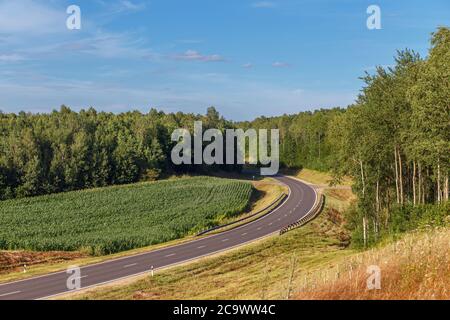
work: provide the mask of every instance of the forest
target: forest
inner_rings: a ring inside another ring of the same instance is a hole
[[[432,34],[429,54],[424,58],[411,49],[399,50],[395,57],[395,64],[389,67],[377,67],[376,72],[362,75],[363,86],[354,104],[345,108],[325,109],[275,117],[260,117],[250,122],[234,122],[226,120],[211,106],[205,115],[178,113],[166,113],[152,109],[146,114],[136,111],[118,114],[99,112],[92,108],[75,112],[65,106],[49,114],[34,114],[22,112],[18,114],[0,113],[0,196],[1,200],[118,184],[126,184],[144,180],[155,180],[169,174],[189,171],[228,170],[239,170],[239,167],[175,166],[170,162],[170,153],[174,144],[170,139],[171,132],[178,128],[192,129],[195,120],[202,120],[205,128],[229,128],[280,129],[280,163],[287,168],[307,168],[333,172],[336,182],[346,175],[354,180],[353,190],[358,195],[358,203],[348,214],[348,223],[357,241],[366,246],[377,241],[386,234],[414,226],[427,216],[426,223],[441,224],[449,212],[450,130],[450,28],[440,27]]]
[[[166,175],[181,172],[206,169],[193,166],[174,166],[170,160],[171,149],[176,143],[171,141],[171,134],[175,129],[182,128],[193,130],[194,121],[203,121],[205,130],[209,128],[222,129],[232,127],[232,123],[221,118],[214,108],[209,108],[206,116],[180,113],[166,114],[153,109],[146,114],[136,111],[119,114],[99,112],[92,108],[75,112],[63,105],[60,110],[47,114],[34,114],[22,112],[18,114],[0,114],[0,199],[18,198],[118,184],[127,184],[139,181],[152,181]],[[223,170],[233,170],[235,167],[223,166]],[[214,167],[207,170],[216,170]]]

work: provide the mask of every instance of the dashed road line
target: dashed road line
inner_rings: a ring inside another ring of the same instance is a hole
[[[124,266],[124,268],[127,268],[132,267],[137,265],[137,263],[132,263],[134,264],[129,264]]]
[[[3,297],[12,295],[17,294],[22,292],[20,291],[14,291],[16,292],[4,293],[6,294],[1,294],[0,297]]]

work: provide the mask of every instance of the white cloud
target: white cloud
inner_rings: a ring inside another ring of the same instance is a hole
[[[66,24],[65,24],[67,17],[65,10],[65,8],[57,9],[41,2],[42,1],[20,0],[0,0],[0,31],[4,33],[29,33],[36,34],[60,32],[66,30]]]
[[[130,12],[136,12],[141,11],[147,8],[147,1],[143,1],[119,0],[112,1],[110,0],[96,0],[97,3],[104,7],[104,15],[108,16],[109,15],[113,15]]]
[[[353,102],[355,98],[354,94],[347,92],[341,92],[306,90],[295,86],[289,87],[281,86],[268,83],[243,81],[237,79],[219,75],[212,74],[208,76],[199,76],[184,85],[170,87],[141,84],[137,86],[120,81],[113,83],[95,79],[91,81],[79,81],[71,79],[43,78],[39,81],[33,81],[27,84],[10,81],[0,77],[0,90],[2,97],[0,108],[6,112],[17,112],[21,109],[32,112],[49,112],[53,108],[59,108],[60,104],[65,104],[76,109],[92,106],[99,110],[114,112],[123,112],[132,109],[137,109],[147,113],[150,106],[159,108],[163,106],[166,111],[178,111],[198,113],[204,113],[207,106],[214,105],[226,118],[237,120],[250,119],[262,115],[270,116],[285,113],[293,113],[323,107],[345,106]],[[221,80],[211,81],[221,76]]]
[[[25,60],[25,57],[21,56],[23,55],[15,54],[0,54],[0,62],[17,62]]]
[[[204,40],[198,39],[181,39],[176,41],[178,42],[176,43],[187,44],[199,44],[205,42]]]
[[[96,56],[104,58],[148,58],[155,57],[155,54],[149,49],[145,48],[145,44],[142,40],[134,38],[128,34],[97,33],[97,34],[77,41],[73,41],[62,44],[59,46],[59,50],[66,52],[82,53]]]
[[[281,62],[277,61],[276,63],[275,61],[272,65],[273,67],[280,68],[285,68],[290,66],[291,65],[285,62]]]
[[[209,55],[204,55],[194,50],[187,50],[185,53],[176,55],[173,58],[177,60],[193,61],[214,62],[218,62],[225,61],[225,59],[221,56],[217,54]]]
[[[145,8],[145,3],[134,3],[130,1],[126,0],[119,1],[125,9],[136,11],[137,10],[141,10]]]
[[[271,1],[260,1],[252,4],[252,7],[255,8],[272,8],[276,7],[276,3],[275,3]]]

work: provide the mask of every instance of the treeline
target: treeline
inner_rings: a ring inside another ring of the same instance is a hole
[[[346,112],[333,120],[329,127],[329,138],[336,158],[333,168],[338,177],[348,173],[354,178],[356,191],[359,199],[358,209],[351,217],[352,228],[360,241],[366,245],[377,240],[394,226],[407,224],[413,218],[412,207],[446,203],[436,209],[436,224],[442,223],[443,217],[449,214],[450,130],[450,29],[441,27],[432,35],[430,52],[426,59],[420,58],[418,54],[410,50],[398,51],[394,66],[387,68],[378,67],[374,75],[366,74],[364,78],[365,85],[355,105],[348,108]]]
[[[173,166],[170,157],[171,150],[175,143],[171,141],[171,133],[178,128],[188,128],[192,133],[194,121],[199,120],[203,121],[205,130],[209,128],[229,128],[233,124],[223,119],[214,108],[209,108],[206,116],[180,113],[166,114],[152,109],[147,115],[136,111],[120,114],[98,112],[92,109],[75,112],[64,106],[59,111],[55,111],[50,114],[32,114],[22,112],[18,114],[0,114],[0,199],[31,196],[117,184],[125,184],[143,180],[155,180],[161,175],[178,172],[199,171],[206,168],[195,166]]]
[[[328,131],[329,123],[336,117],[344,113],[346,109],[340,108],[324,109],[314,111],[303,112],[293,115],[286,115],[275,117],[260,117],[250,122],[242,122],[237,125],[245,129],[251,128],[260,129],[274,128],[279,129],[280,135],[280,165],[285,168],[301,168],[305,167],[328,172],[331,168],[334,160],[331,142],[329,138]]]
[[[346,175],[352,177],[355,183],[353,188],[358,196],[358,205],[348,214],[348,225],[353,232],[354,243],[368,246],[387,234],[415,225],[423,218],[424,223],[441,224],[449,212],[450,130],[450,29],[441,27],[432,36],[429,56],[425,60],[412,50],[398,51],[394,66],[386,68],[378,67],[374,74],[366,74],[362,79],[365,84],[355,104],[345,109],[322,110],[270,118],[259,118],[252,122],[242,124],[246,127],[275,127],[280,129],[281,141],[281,163],[289,167],[305,167],[332,171],[337,182]]]

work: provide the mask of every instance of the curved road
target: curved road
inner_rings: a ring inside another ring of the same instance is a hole
[[[111,260],[96,264],[81,267],[80,278],[82,289],[118,280],[124,278],[148,272],[152,266],[157,269],[184,262],[236,247],[279,232],[284,227],[295,222],[307,214],[314,206],[316,199],[316,193],[313,188],[297,180],[280,175],[277,179],[290,187],[290,194],[287,200],[279,207],[271,213],[259,219],[234,229],[181,244],[132,256]],[[64,271],[0,285],[0,300],[22,300],[41,299],[70,292],[66,284],[70,275]]]

